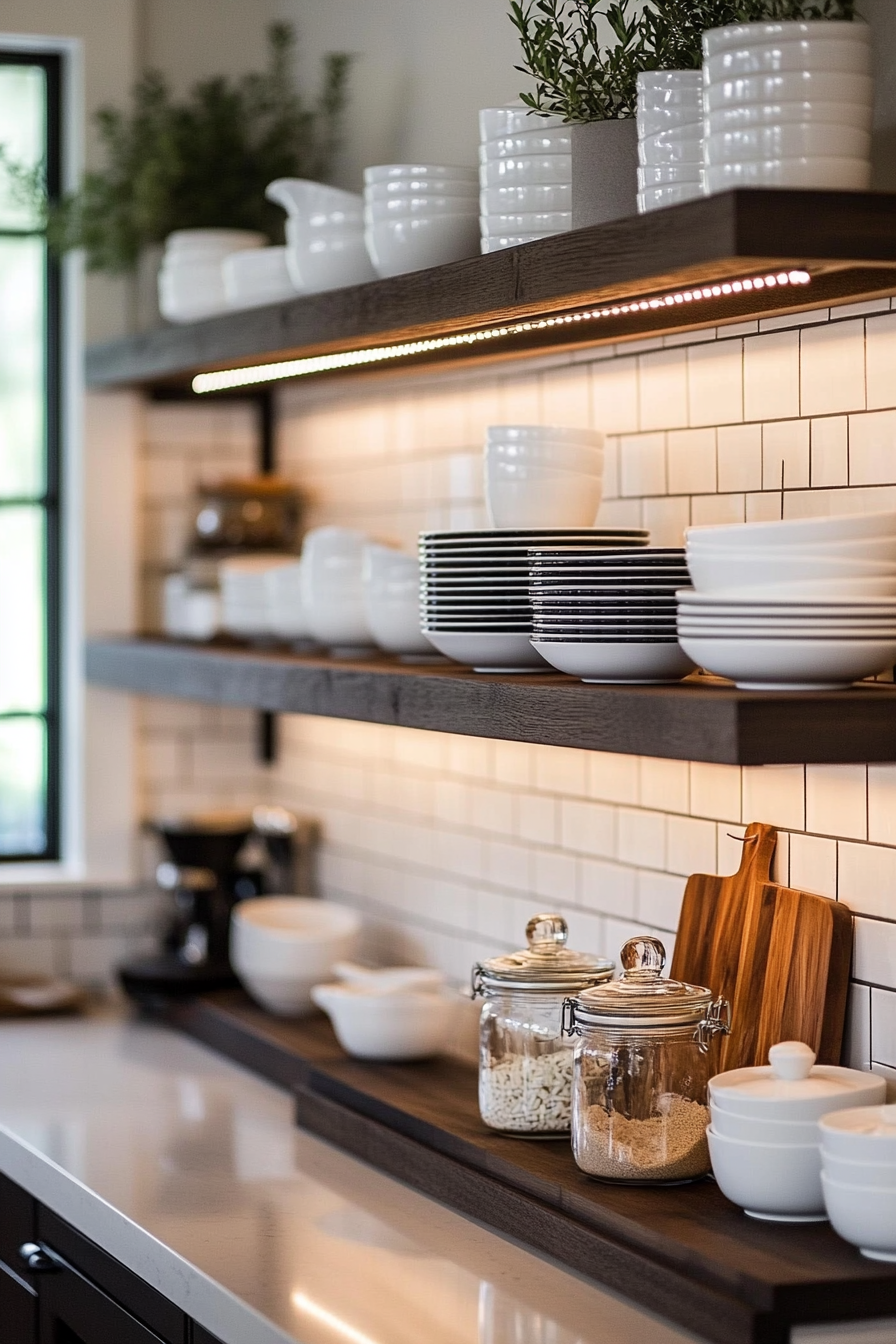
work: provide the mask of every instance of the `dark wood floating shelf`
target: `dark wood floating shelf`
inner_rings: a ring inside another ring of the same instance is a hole
[[[170,326],[89,348],[86,375],[91,386],[185,387],[197,373],[495,327],[507,323],[572,313],[585,307],[658,297],[675,290],[797,268],[810,272],[810,284],[711,297],[689,303],[530,331],[481,343],[473,353],[467,346],[386,364],[389,369],[440,359],[481,360],[676,331],[870,297],[896,289],[896,194],[752,189],[734,191],[607,224],[557,235],[514,249],[401,276],[221,316],[185,326]]]
[[[896,761],[896,686],[872,682],[841,692],[746,692],[714,678],[695,676],[675,686],[587,685],[561,675],[479,675],[455,665],[409,666],[390,660],[347,662],[322,657],[237,647],[179,644],[159,638],[90,640],[86,654],[88,681],[114,689],[278,712],[309,714],[467,735],[621,753],[728,764],[843,763]]]
[[[667,1188],[629,1187],[591,1181],[576,1169],[567,1140],[535,1143],[500,1136],[483,1125],[478,1113],[475,1069],[449,1057],[410,1065],[365,1064],[346,1057],[326,1020],[319,1017],[291,1023],[270,1018],[236,990],[170,1006],[164,1019],[273,1082],[295,1089],[298,1124],[428,1195],[512,1237],[717,1344],[787,1344],[793,1325],[896,1316],[896,1267],[865,1260],[826,1224],[778,1225],[751,1220],[723,1197],[711,1180]]]

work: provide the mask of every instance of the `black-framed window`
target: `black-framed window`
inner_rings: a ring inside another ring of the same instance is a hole
[[[12,175],[0,165],[0,862],[59,858],[60,801],[60,505],[59,418],[60,383],[60,279],[58,264],[49,256],[42,213],[22,185],[27,172],[43,165],[48,194],[53,198],[60,188],[60,132],[61,56],[4,50],[0,41],[0,139],[5,163],[16,165]]]

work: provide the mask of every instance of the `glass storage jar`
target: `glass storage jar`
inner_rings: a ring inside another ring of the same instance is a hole
[[[707,1083],[713,1068],[711,1047],[715,1035],[729,1032],[729,1006],[726,1000],[714,999],[712,990],[662,978],[666,950],[658,939],[645,937],[629,940],[621,950],[622,977],[609,983],[585,990],[564,1003],[564,1032],[576,1037],[572,1113],[572,1144],[576,1163],[585,1173],[603,1180],[643,1184],[681,1183],[709,1173]]]
[[[611,978],[615,963],[602,957],[566,949],[567,922],[558,914],[537,914],[527,922],[527,949],[475,964],[473,971],[473,994],[485,997],[480,1021],[479,1104],[482,1119],[489,1127],[518,1135],[565,1135],[570,1129],[573,1049],[561,1030],[564,997]]]

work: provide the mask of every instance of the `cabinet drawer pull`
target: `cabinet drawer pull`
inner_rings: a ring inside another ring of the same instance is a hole
[[[26,1242],[19,1247],[19,1255],[31,1272],[40,1273],[46,1273],[61,1272],[62,1266],[47,1249],[38,1243]]]

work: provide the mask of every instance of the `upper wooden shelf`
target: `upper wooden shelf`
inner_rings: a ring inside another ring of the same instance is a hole
[[[424,362],[497,358],[683,330],[867,298],[896,289],[896,194],[743,189],[591,228],[556,235],[522,247],[406,275],[221,316],[190,325],[166,327],[89,348],[86,377],[90,386],[188,387],[197,373],[491,328],[512,322],[571,314],[588,307],[661,297],[677,290],[796,269],[810,272],[809,284],[728,294],[527,331],[487,341],[385,363],[390,371]]]
[[[91,682],[119,690],[280,712],[310,714],[460,734],[621,753],[729,764],[896,762],[896,686],[870,683],[840,692],[746,692],[713,678],[695,677],[675,686],[587,685],[562,675],[479,675],[456,665],[435,666],[403,665],[391,659],[357,662],[238,647],[181,645],[160,638],[91,640],[87,647],[87,676]]]

